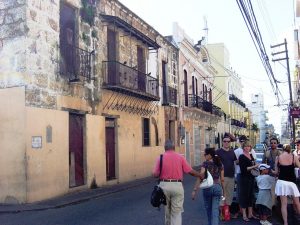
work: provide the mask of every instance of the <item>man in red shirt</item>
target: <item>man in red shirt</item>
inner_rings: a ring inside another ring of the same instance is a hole
[[[167,140],[165,143],[165,152],[163,155],[163,159],[162,168],[160,176],[160,183],[159,185],[163,190],[166,197],[167,204],[165,208],[165,225],[182,225],[182,217],[184,197],[184,191],[182,183],[183,177],[183,173],[188,173],[193,176],[200,177],[200,173],[192,169],[184,157],[178,153],[175,152],[175,147],[171,140]],[[156,162],[153,172],[154,177],[159,177],[160,167],[160,156]]]

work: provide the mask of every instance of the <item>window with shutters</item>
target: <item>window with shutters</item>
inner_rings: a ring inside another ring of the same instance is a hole
[[[77,69],[78,69],[74,64],[73,62],[76,61],[76,56],[69,46],[75,46],[76,40],[75,42],[76,33],[75,28],[76,24],[75,20],[76,16],[75,9],[68,5],[62,3],[61,9],[60,12],[60,56],[61,54],[60,70],[62,75],[68,78],[72,77],[72,74],[75,74]]]
[[[77,25],[76,21],[77,21],[76,11],[77,9],[67,4],[61,3],[60,16],[60,44],[59,42],[60,48],[60,74],[69,80],[70,82],[75,81],[79,81],[81,76],[82,77],[87,80],[91,80],[91,57],[94,51],[89,52],[85,50],[78,47],[78,40],[75,38],[78,36],[76,27]]]

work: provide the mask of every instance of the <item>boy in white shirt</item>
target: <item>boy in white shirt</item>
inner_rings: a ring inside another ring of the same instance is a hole
[[[275,178],[269,175],[269,172],[270,166],[266,164],[260,164],[259,168],[260,172],[260,174],[256,179],[257,185],[259,189],[258,195],[257,196],[256,205],[257,205],[260,218],[260,223],[263,225],[271,225],[271,223],[266,219],[271,215],[272,205],[272,197],[271,190],[272,186],[274,186],[275,182]]]

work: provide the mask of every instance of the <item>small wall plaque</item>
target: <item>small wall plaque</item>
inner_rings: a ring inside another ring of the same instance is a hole
[[[37,148],[42,148],[42,136],[32,136],[32,148],[39,149]]]
[[[52,126],[50,125],[48,125],[46,129],[46,142],[48,143],[52,143]]]

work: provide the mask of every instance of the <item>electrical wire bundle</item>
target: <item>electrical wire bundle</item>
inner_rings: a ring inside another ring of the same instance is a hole
[[[268,55],[267,55],[261,34],[258,25],[254,11],[252,5],[251,0],[236,0],[245,22],[256,49],[259,55],[261,61],[264,67],[270,82],[271,86],[276,98],[278,105],[283,101],[283,97],[278,87],[278,82],[275,77],[272,68],[270,64]]]

